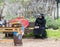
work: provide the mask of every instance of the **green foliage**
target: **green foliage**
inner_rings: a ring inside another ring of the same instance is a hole
[[[60,20],[59,22],[60,19],[55,20],[51,18],[47,18],[46,21],[46,26],[49,28],[58,29],[60,26]]]
[[[16,2],[16,0],[6,0],[7,2],[12,3]]]
[[[1,3],[5,0],[0,0],[0,4]]]
[[[29,18],[29,20],[28,18],[29,22],[35,22],[36,18]]]

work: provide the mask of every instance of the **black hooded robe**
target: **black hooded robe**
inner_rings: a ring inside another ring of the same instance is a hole
[[[34,28],[34,35],[36,38],[43,37],[41,38],[46,38],[46,34],[45,27],[46,21],[43,17],[42,19],[38,18],[37,18],[35,22],[35,26],[39,26],[39,28]]]

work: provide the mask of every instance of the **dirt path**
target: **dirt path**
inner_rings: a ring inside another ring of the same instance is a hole
[[[11,39],[12,40],[8,39],[6,40],[4,39],[0,39],[0,47],[60,47],[60,39],[57,40],[53,39],[47,39],[43,40],[39,39],[23,39],[23,46],[14,46],[13,44],[13,40]]]

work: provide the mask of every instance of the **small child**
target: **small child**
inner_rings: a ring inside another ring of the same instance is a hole
[[[24,26],[22,24],[21,30],[22,34],[19,33],[15,31],[13,32],[14,38],[14,44],[17,45],[22,45],[22,37],[24,34]]]

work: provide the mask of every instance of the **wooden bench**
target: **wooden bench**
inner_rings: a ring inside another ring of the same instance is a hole
[[[18,28],[14,27],[16,28],[10,27],[1,27],[0,30],[0,32],[15,32],[15,31],[22,35],[21,28],[21,27]],[[13,34],[14,44],[14,45],[18,45],[16,44],[22,45],[22,39],[18,39],[18,37],[14,35]],[[2,40],[2,42],[3,42],[3,41]]]
[[[34,27],[35,23],[36,22],[29,22],[29,25],[25,30],[26,35],[28,33],[33,32]]]

